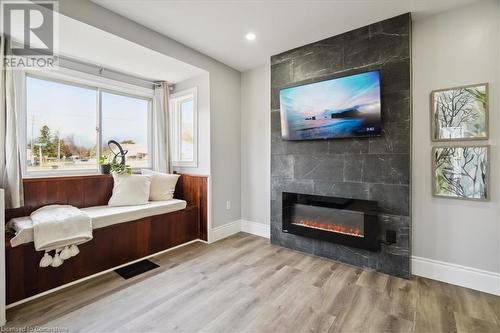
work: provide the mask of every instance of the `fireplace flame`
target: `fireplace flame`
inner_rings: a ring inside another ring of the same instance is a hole
[[[301,219],[294,223],[294,224],[317,229],[349,235],[359,237],[363,237],[363,233],[359,227],[349,227],[341,225],[327,223],[323,223],[312,220]]]

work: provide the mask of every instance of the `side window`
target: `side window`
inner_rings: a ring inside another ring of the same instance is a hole
[[[172,95],[170,109],[171,137],[171,147],[172,165],[186,167],[197,167],[197,149],[198,145],[197,138],[197,131],[198,133],[197,122],[198,118],[196,89],[189,90],[180,92]]]

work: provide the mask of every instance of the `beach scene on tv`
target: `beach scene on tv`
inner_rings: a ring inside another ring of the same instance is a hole
[[[365,73],[283,89],[280,92],[282,138],[288,140],[307,140],[379,135],[381,130],[380,81],[379,71],[371,71]]]

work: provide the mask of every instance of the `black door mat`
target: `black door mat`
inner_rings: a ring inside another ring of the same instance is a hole
[[[143,260],[132,264],[115,270],[115,272],[125,279],[128,279],[136,276],[151,270],[159,267],[160,266],[148,260]]]

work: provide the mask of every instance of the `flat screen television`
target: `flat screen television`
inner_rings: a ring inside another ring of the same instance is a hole
[[[308,140],[342,138],[376,136],[381,134],[381,109],[380,74],[378,70],[297,86],[285,88],[280,91],[281,124],[282,138],[286,140]]]

